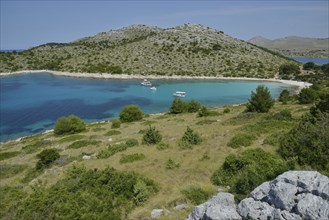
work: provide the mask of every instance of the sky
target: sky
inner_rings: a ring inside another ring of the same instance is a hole
[[[240,39],[247,40],[255,36],[260,35],[270,39],[274,39],[289,36],[295,36],[325,38],[329,37],[329,0],[256,0],[252,1],[246,0],[214,0],[210,1],[202,0],[169,0],[165,1],[155,0],[142,1],[136,0],[129,1],[125,0],[118,1],[110,0],[33,0],[0,0],[0,50],[13,49],[25,49],[50,42],[67,43],[88,36],[92,36],[100,32],[108,31],[112,29],[119,29],[134,24],[144,24],[167,28],[178,26],[187,23],[193,23],[200,24],[223,31],[227,34]]]

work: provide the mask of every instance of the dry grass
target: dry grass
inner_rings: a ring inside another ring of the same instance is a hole
[[[129,215],[129,219],[148,219],[153,208],[165,208],[170,212],[161,219],[185,219],[193,205],[189,204],[190,209],[179,211],[173,208],[178,204],[187,202],[181,191],[193,184],[214,192],[217,188],[211,184],[210,179],[213,172],[221,165],[228,154],[242,151],[247,148],[242,147],[235,149],[227,147],[227,143],[242,127],[264,119],[266,115],[258,114],[251,120],[242,120],[239,115],[243,112],[245,106],[230,107],[230,113],[204,118],[212,122],[208,124],[198,124],[203,118],[198,118],[196,113],[190,113],[178,115],[166,115],[162,116],[152,115],[143,121],[131,123],[125,123],[118,129],[121,133],[110,137],[105,134],[110,130],[111,123],[104,123],[90,126],[87,132],[81,134],[85,140],[101,141],[97,146],[88,146],[77,149],[68,149],[69,145],[76,141],[76,137],[63,139],[63,136],[56,136],[52,134],[40,135],[24,139],[19,142],[1,143],[0,152],[21,151],[17,156],[0,161],[0,165],[24,165],[27,169],[17,174],[9,175],[9,178],[0,178],[0,186],[7,185],[23,185],[25,190],[30,191],[29,183],[21,183],[22,178],[35,167],[37,160],[36,155],[45,148],[56,148],[61,150],[60,155],[68,158],[68,164],[53,166],[36,178],[38,184],[49,186],[57,182],[63,175],[66,169],[74,164],[83,164],[88,168],[102,169],[108,166],[124,171],[134,171],[154,180],[160,186],[160,191],[146,202],[143,206],[137,208]],[[101,150],[106,149],[109,145],[133,138],[141,142],[143,134],[138,131],[148,128],[150,123],[160,131],[163,137],[163,142],[169,144],[169,148],[159,151],[156,146],[138,145],[116,154],[106,159],[96,159],[96,154]],[[181,150],[178,145],[178,141],[184,133],[188,125],[202,136],[203,142],[191,149]],[[303,106],[292,104],[288,105],[276,104],[272,112],[278,112],[286,108],[291,110],[294,117],[298,117],[307,110]],[[274,153],[277,147],[261,144],[265,138],[276,131],[271,132],[258,136],[249,148],[261,147],[265,150]],[[39,147],[34,153],[26,154],[21,149],[27,145],[45,139],[51,142]],[[122,155],[133,154],[140,153],[145,154],[145,159],[124,164],[120,163]],[[180,167],[175,169],[166,169],[165,165],[168,158],[180,163]],[[90,160],[81,160],[84,153],[92,156]],[[205,160],[201,160],[204,154],[210,156]],[[223,112],[223,108],[216,108],[216,112]],[[78,135],[78,139],[83,138]]]

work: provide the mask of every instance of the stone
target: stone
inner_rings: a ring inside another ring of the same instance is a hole
[[[151,212],[151,218],[154,219],[158,219],[164,214],[164,210],[162,209],[153,209]]]
[[[188,205],[186,204],[178,204],[180,205],[176,205],[174,208],[174,209],[179,210],[187,209],[188,207]]]
[[[221,220],[225,219],[230,220],[240,220],[242,219],[240,215],[239,215],[234,207],[227,206],[223,206],[220,204],[216,204],[207,208],[207,209],[202,219],[203,220]]]
[[[327,201],[318,196],[311,194],[307,194],[304,198],[299,201],[297,205],[297,213],[301,215],[304,219],[329,219],[329,201]]]
[[[265,182],[263,183],[256,188],[250,193],[251,197],[258,201],[259,201],[266,197],[268,194],[270,190],[270,182]]]
[[[253,198],[246,198],[240,202],[237,209],[238,213],[242,216],[243,219],[274,219],[274,214],[275,208],[271,207],[268,203],[254,200]]]
[[[199,205],[193,208],[192,213],[191,213],[186,220],[198,220],[202,219],[202,218],[204,215],[206,211],[206,207],[205,203],[200,205]]]
[[[91,159],[91,156],[87,155],[85,155],[81,158],[84,160],[88,160]]]
[[[278,209],[290,211],[295,205],[295,200],[297,192],[297,186],[293,185],[289,183],[279,181],[270,184],[270,191],[268,192],[267,201],[268,203]]]

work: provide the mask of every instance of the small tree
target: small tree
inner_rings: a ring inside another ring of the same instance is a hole
[[[70,134],[80,132],[86,129],[85,124],[80,118],[74,115],[69,115],[71,116],[63,117],[59,118],[56,123],[54,129],[54,133],[58,135],[63,134]]]
[[[138,121],[142,119],[144,114],[143,113],[138,106],[134,105],[128,105],[123,108],[120,114],[120,120],[123,122],[129,122]]]
[[[120,128],[121,124],[121,123],[119,119],[114,119],[110,122],[112,122],[111,128],[113,129],[114,128]]]
[[[288,102],[290,98],[289,96],[290,94],[288,90],[286,89],[285,89],[280,93],[279,100],[279,101],[283,103],[283,104],[287,104],[287,102]]]
[[[198,102],[194,100],[193,100],[187,104],[187,111],[191,113],[198,112],[201,107],[201,104]]]
[[[182,100],[178,98],[175,98],[174,101],[173,101],[169,111],[170,111],[171,114],[178,114],[182,113],[187,112],[188,106],[188,104]]]
[[[298,100],[300,104],[308,104],[312,103],[316,100],[317,96],[317,95],[316,91],[311,88],[303,88],[300,92],[298,96]]]
[[[150,145],[160,143],[162,139],[162,137],[159,131],[154,127],[150,126],[148,130],[146,132],[143,137],[143,142],[142,140],[143,144],[145,144]]]
[[[57,159],[60,158],[60,155],[57,150],[53,149],[45,149],[40,153],[36,156],[40,159],[39,160],[36,165],[36,169],[41,169],[47,167]]]
[[[187,129],[183,136],[181,140],[183,140],[181,141],[187,144],[196,145],[200,143],[201,143],[202,140],[199,134],[195,132],[189,127],[187,127]]]
[[[316,64],[313,62],[308,62],[303,65],[303,70],[314,70],[316,68]]]
[[[256,88],[256,93],[252,92],[251,97],[248,101],[246,111],[249,112],[255,112],[264,113],[269,111],[271,107],[273,107],[275,101],[274,100],[271,96],[268,88],[264,86],[261,85]]]

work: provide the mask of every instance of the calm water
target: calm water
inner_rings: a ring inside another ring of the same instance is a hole
[[[188,94],[183,100],[189,100],[194,99],[209,107],[243,103],[247,101],[251,93],[258,85],[263,84],[270,88],[271,93],[273,97],[278,97],[279,93],[285,88],[292,89],[291,87],[281,83],[248,81],[180,80],[153,80],[152,83],[156,85],[157,90],[153,91],[146,87],[140,86],[140,80],[103,80],[72,78],[56,76],[46,73],[30,74],[4,77],[0,78],[1,82],[1,100],[0,123],[1,141],[12,139],[22,136],[29,135],[44,131],[53,128],[55,122],[60,116],[74,114],[90,122],[113,118],[118,116],[123,106],[131,104],[139,105],[145,113],[157,113],[167,111],[173,99],[172,95],[176,90],[184,91]]]
[[[320,58],[304,57],[291,57],[295,60],[302,63],[313,62],[318,65],[321,65],[329,63],[329,58]]]

